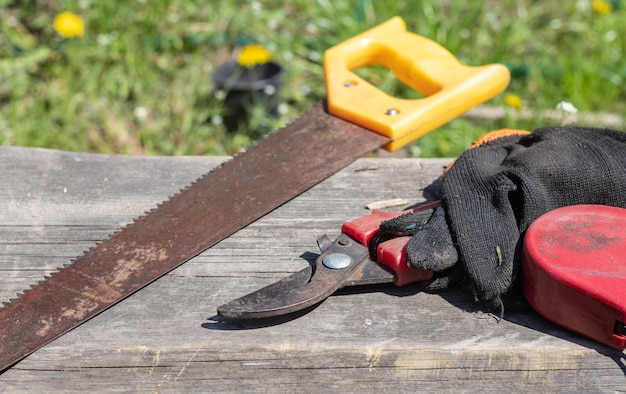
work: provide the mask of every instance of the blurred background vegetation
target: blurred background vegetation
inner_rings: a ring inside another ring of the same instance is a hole
[[[624,113],[626,92],[622,88],[626,73],[624,10],[620,0],[569,0],[564,2],[528,0],[400,0],[396,1],[352,0],[271,0],[244,1],[140,0],[129,1],[59,0],[0,0],[0,144],[43,147],[67,150],[131,154],[231,154],[288,121],[325,97],[321,63],[325,49],[399,14],[406,21],[408,30],[435,40],[455,54],[463,63],[474,65],[498,62],[508,65],[514,77],[507,91],[487,104],[506,108],[502,117],[490,118],[461,117],[418,141],[406,150],[413,156],[457,156],[477,136],[488,130],[504,126],[529,129],[556,122],[542,114],[564,100],[581,111]],[[223,62],[234,59],[243,43],[260,42],[286,70],[278,120],[258,113],[248,126],[229,133],[220,121],[223,115],[223,94],[216,94],[210,74]],[[364,69],[366,77],[394,95],[404,97],[411,94],[385,68]],[[65,38],[54,27],[55,17],[65,11],[75,14],[84,22],[84,34]],[[521,110],[529,110],[534,115],[522,119],[514,115]]]

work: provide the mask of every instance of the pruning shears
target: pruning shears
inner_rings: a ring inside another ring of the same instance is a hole
[[[433,272],[414,269],[407,265],[405,248],[410,236],[404,236],[391,238],[380,235],[379,227],[382,222],[407,213],[430,210],[439,205],[439,200],[422,204],[412,209],[399,212],[374,211],[369,215],[344,223],[342,227],[342,233],[332,241],[326,234],[316,239],[321,253],[314,264],[264,288],[218,307],[218,315],[225,317],[239,319],[264,318],[279,316],[303,310],[319,303],[341,288],[352,286],[392,283],[399,286],[430,280],[433,276]]]

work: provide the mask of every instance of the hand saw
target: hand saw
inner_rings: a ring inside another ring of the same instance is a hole
[[[465,66],[443,47],[421,36],[407,32],[403,20],[397,17],[329,49],[325,54],[324,69],[327,94],[326,105],[319,104],[285,127],[270,135],[242,154],[202,177],[191,185],[86,252],[0,309],[0,372],[4,370],[44,345],[110,307],[250,223],[258,219],[362,156],[380,147],[395,150],[498,94],[508,86],[509,76],[507,68],[497,64],[475,67]],[[384,65],[394,71],[398,79],[427,97],[421,99],[405,100],[388,96],[351,71],[372,64]]]

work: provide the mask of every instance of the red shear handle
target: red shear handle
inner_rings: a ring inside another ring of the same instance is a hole
[[[396,238],[379,244],[377,250],[377,261],[393,270],[396,275],[396,279],[393,283],[397,286],[403,286],[409,284],[429,280],[433,278],[433,271],[424,271],[413,268],[408,265],[406,261],[406,244],[412,237],[406,236]]]
[[[423,271],[412,268],[406,263],[406,244],[411,237],[406,236],[396,238],[383,242],[378,245],[376,250],[377,256],[377,262],[386,266],[395,272],[397,278],[393,283],[397,286],[402,286],[413,283],[423,281],[430,280],[433,275],[432,271]],[[363,245],[369,247],[371,241],[378,232],[381,222],[388,220],[406,213],[407,212],[398,212],[390,213],[378,211],[374,211],[370,215],[359,218],[344,224],[342,228],[342,232],[351,237]]]

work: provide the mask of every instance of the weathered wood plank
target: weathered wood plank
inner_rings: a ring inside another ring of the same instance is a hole
[[[79,391],[150,392],[280,392],[307,391],[358,392],[379,390],[396,392],[435,391],[549,391],[622,390],[626,388],[624,355],[558,328],[533,313],[509,313],[501,323],[481,311],[468,295],[455,291],[427,295],[412,287],[400,289],[385,286],[341,292],[300,317],[258,324],[225,322],[214,317],[216,306],[268,284],[307,265],[306,258],[317,252],[315,238],[325,233],[335,237],[344,221],[366,214],[366,203],[400,197],[415,203],[422,199],[423,190],[440,172],[447,160],[385,159],[363,159],[232,236],[121,303],[40,350],[0,376],[0,392]],[[0,240],[0,300],[6,300],[128,222],[225,159],[213,157],[132,157],[83,154],[24,148],[0,148]]]

